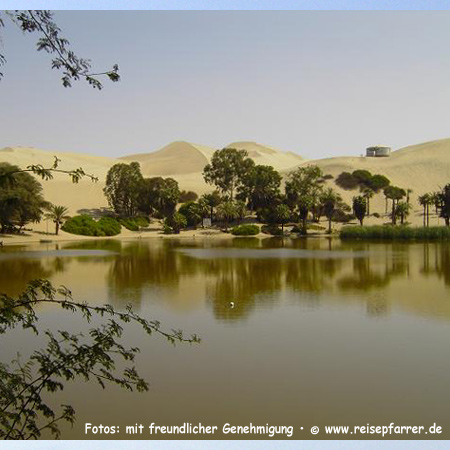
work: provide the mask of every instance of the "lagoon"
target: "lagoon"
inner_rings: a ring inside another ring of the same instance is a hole
[[[64,285],[71,289],[76,300],[98,304],[109,303],[121,310],[129,303],[143,316],[160,320],[164,329],[174,328],[201,335],[201,344],[172,346],[158,337],[149,337],[133,326],[125,333],[126,343],[142,348],[137,363],[138,370],[150,383],[150,391],[143,394],[125,392],[114,387],[103,390],[94,384],[72,383],[57,397],[62,402],[70,402],[78,412],[74,428],[63,426],[63,439],[108,438],[84,434],[84,422],[121,427],[155,423],[160,426],[181,425],[187,422],[219,427],[214,438],[231,438],[220,433],[225,422],[235,426],[245,425],[294,426],[294,439],[312,439],[309,429],[313,426],[338,425],[432,425],[436,422],[444,431],[438,438],[450,439],[449,423],[450,323],[450,243],[393,243],[343,242],[338,239],[286,239],[272,238],[200,239],[177,239],[108,240],[7,247],[0,250],[0,291],[16,296],[33,278],[48,278],[56,285]],[[42,327],[78,329],[86,326],[70,313],[48,307],[39,309]],[[13,356],[16,351],[26,354],[37,342],[31,333],[21,331],[3,340],[2,353]],[[111,438],[151,438],[145,434]],[[322,430],[316,438],[327,438]]]

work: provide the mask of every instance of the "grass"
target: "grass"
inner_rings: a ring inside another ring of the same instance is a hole
[[[391,226],[346,226],[341,229],[340,238],[346,240],[370,240],[405,241],[431,241],[450,240],[450,227],[443,226],[425,227]]]

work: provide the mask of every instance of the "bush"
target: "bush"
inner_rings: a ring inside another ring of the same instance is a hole
[[[101,218],[98,222],[88,215],[78,215],[80,216],[75,216],[67,220],[62,227],[62,230],[72,234],[88,236],[113,236],[119,234],[121,230],[120,224],[115,218],[105,217]]]
[[[123,218],[119,219],[120,224],[124,226],[127,229],[131,231],[139,231],[140,228],[144,228],[149,226],[149,221],[146,217],[142,216],[137,216],[139,217],[127,218]]]
[[[349,240],[353,239],[368,240],[403,240],[408,241],[412,240],[419,241],[444,240],[450,240],[450,228],[445,226],[439,227],[422,227],[392,226],[347,226],[342,228],[340,235],[341,239]]]
[[[376,212],[371,215],[376,218],[380,218],[381,217],[379,213]]]
[[[173,233],[177,234],[181,231],[180,230],[187,227],[187,221],[186,217],[182,214],[178,212],[175,212],[172,216],[165,219],[164,226],[164,233],[167,234]],[[170,229],[168,228],[172,229],[170,233],[165,233]]]
[[[261,232],[265,234],[268,234],[274,236],[282,236],[283,234],[283,232],[280,227],[279,227],[275,225],[263,225],[261,228]]]
[[[232,228],[231,233],[236,236],[250,236],[259,234],[260,230],[258,226],[253,224],[245,224],[237,226],[236,226]]]
[[[357,218],[353,215],[355,214],[347,213],[341,209],[336,209],[333,215],[333,221],[341,223],[347,223],[351,221],[356,219]]]

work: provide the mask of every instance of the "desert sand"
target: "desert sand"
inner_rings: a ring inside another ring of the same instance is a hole
[[[53,180],[42,182],[45,198],[54,204],[67,206],[71,215],[109,207],[103,194],[104,181],[108,170],[114,163],[137,161],[141,164],[142,174],[147,177],[155,176],[172,177],[178,181],[181,189],[192,190],[200,194],[211,191],[213,187],[205,183],[202,176],[203,167],[211,160],[214,149],[206,146],[180,141],[176,141],[154,152],[125,156],[121,158],[108,158],[79,153],[70,153],[62,151],[46,151],[34,148],[17,147],[0,149],[0,162],[7,162],[24,168],[32,164],[51,165],[55,156],[61,159],[60,168],[68,170],[81,167],[88,173],[100,178],[96,184],[84,178],[79,184],[73,184],[67,175],[56,174]],[[251,142],[233,142],[224,147],[245,149],[257,164],[271,165],[285,176],[300,165],[316,164],[322,168],[324,172],[335,177],[342,172],[364,169],[387,176],[393,184],[406,189],[412,189],[411,199],[413,210],[408,220],[416,226],[422,223],[421,209],[416,197],[426,192],[438,190],[450,181],[450,138],[407,147],[393,151],[390,157],[382,158],[354,157],[341,157],[313,160],[306,160],[294,153],[281,151],[271,147]],[[42,232],[52,231],[51,225],[43,221],[31,227],[39,234],[32,233],[27,237],[4,238],[5,242],[19,242],[43,238]],[[384,215],[385,207],[384,196],[378,193],[371,201],[371,213],[376,212]],[[350,204],[353,196],[358,192],[339,190],[332,179],[328,183],[340,192],[345,201]],[[367,220],[367,224],[388,222],[388,217],[376,219],[372,217]],[[140,236],[125,230],[121,235],[131,238]],[[80,239],[62,232],[60,239]],[[431,225],[442,223],[434,214],[431,217]],[[150,232],[146,236],[157,236],[159,234]]]

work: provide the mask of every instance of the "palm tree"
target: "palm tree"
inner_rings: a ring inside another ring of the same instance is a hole
[[[216,212],[217,217],[224,222],[225,226],[225,231],[228,231],[228,223],[238,217],[238,212],[234,203],[230,201],[226,201],[218,205]]]
[[[64,206],[59,206],[50,204],[47,209],[48,211],[45,216],[46,219],[52,219],[55,224],[55,235],[59,235],[59,229],[63,222],[63,220],[67,219],[68,217],[67,212],[68,214],[68,208]]]
[[[284,204],[279,204],[275,209],[275,217],[278,223],[281,223],[282,231],[284,234],[284,224],[288,222],[291,216],[291,212],[288,206]]]
[[[409,215],[409,213],[411,206],[409,203],[405,202],[401,201],[403,202],[398,202],[395,213],[400,217],[401,221],[401,225],[405,224],[404,223],[404,219]]]
[[[323,193],[320,198],[323,209],[324,214],[327,218],[329,223],[328,232],[330,235],[332,231],[332,219],[338,203],[342,202],[341,196],[331,188],[327,188]]]
[[[423,208],[423,224],[424,226],[428,226],[429,222],[429,206],[432,200],[430,194],[426,193],[418,197],[419,203]]]
[[[367,208],[367,216],[371,215],[370,214],[370,200],[374,195],[374,191],[369,187],[365,187],[362,191],[363,196],[366,200]]]

